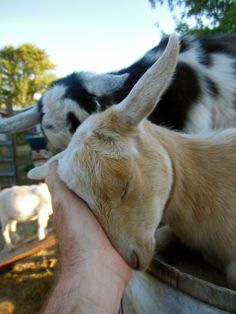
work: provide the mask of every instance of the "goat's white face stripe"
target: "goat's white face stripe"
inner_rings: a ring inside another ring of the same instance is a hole
[[[43,96],[42,100],[43,104],[43,113],[47,113],[50,111],[55,111],[56,115],[57,114],[57,110],[61,110],[61,106],[60,101],[64,96],[66,92],[66,87],[62,85],[55,85],[47,90],[47,91]]]
[[[50,139],[53,139],[52,143],[55,147],[59,147],[64,148],[67,144],[71,138],[70,126],[67,120],[67,113],[72,112],[79,121],[84,121],[89,115],[77,102],[71,99],[65,97],[66,92],[67,88],[62,85],[55,85],[48,90],[44,95],[42,100],[43,106],[43,113],[42,126],[45,132]],[[54,124],[56,120],[56,125]]]

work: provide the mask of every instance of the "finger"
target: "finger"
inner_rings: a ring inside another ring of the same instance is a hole
[[[58,162],[56,161],[54,161],[50,166],[48,175],[46,179],[46,182],[48,186],[50,192],[53,198],[58,198],[63,200],[64,197],[68,194],[72,193],[66,186],[64,182],[59,178],[57,171],[58,166]]]
[[[83,200],[78,197],[74,192],[67,188],[66,184],[62,181],[60,179],[57,173],[58,162],[54,161],[50,166],[48,175],[46,179],[46,182],[50,191],[52,199],[53,207],[57,208],[58,207],[64,207],[68,208],[68,206],[72,206],[73,205],[76,207],[87,207]]]
[[[51,193],[52,194],[54,193],[55,187],[55,186],[60,185],[61,182],[60,181],[57,174],[58,161],[55,161],[51,163],[49,167],[49,171],[47,176],[46,178],[46,182]]]

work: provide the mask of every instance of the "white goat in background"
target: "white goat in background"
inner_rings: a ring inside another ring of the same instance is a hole
[[[31,220],[38,219],[38,236],[39,240],[45,239],[46,233],[46,229],[49,217],[52,213],[51,198],[46,183],[42,183],[38,185],[22,186],[14,186],[10,188],[7,188],[0,192],[0,221],[2,229],[2,232],[7,248],[12,250],[13,246],[11,239],[11,235],[18,239],[20,238],[16,233],[16,228],[17,222],[23,222]]]
[[[177,37],[171,36],[166,50],[156,63],[147,71],[121,103],[108,109],[103,113],[94,114],[84,121],[75,133],[67,148],[42,166],[31,170],[28,176],[37,180],[46,176],[50,162],[59,158],[58,175],[75,193],[86,201],[102,225],[114,246],[132,267],[139,270],[144,270],[148,267],[153,255],[155,246],[159,240],[157,228],[162,220],[167,226],[167,236],[171,230],[185,243],[191,247],[199,250],[207,260],[225,270],[229,285],[236,289],[236,129],[231,129],[209,133],[205,135],[186,135],[155,125],[145,119],[155,107],[170,83],[174,73],[178,56],[179,46]]]

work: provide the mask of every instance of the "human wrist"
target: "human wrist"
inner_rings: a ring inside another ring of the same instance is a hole
[[[61,290],[66,295],[68,291],[76,298],[78,302],[85,312],[78,312],[81,313],[102,313],[106,314],[113,313],[118,313],[121,299],[126,286],[127,285],[131,275],[131,270],[130,272],[130,276],[119,274],[119,270],[114,271],[114,267],[107,267],[106,263],[102,264],[87,265],[86,267],[80,265],[77,269],[69,270],[67,267],[61,270],[60,278],[58,283]]]
[[[87,250],[83,250],[79,248],[76,249],[71,247],[70,250],[70,255],[63,256],[65,251],[61,251],[60,258],[61,271],[64,275],[68,277],[72,277],[76,274],[79,276],[84,273],[86,277],[93,276],[100,278],[101,280],[107,278],[105,277],[112,278],[112,282],[118,282],[125,287],[126,287],[128,283],[131,278],[132,272],[130,267],[124,260],[116,250],[110,245],[109,251],[105,250],[94,250],[92,253],[92,249]]]

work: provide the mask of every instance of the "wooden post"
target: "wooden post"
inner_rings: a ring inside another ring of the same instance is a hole
[[[13,113],[12,99],[11,98],[7,98],[6,103],[6,110],[7,116],[11,116]]]
[[[11,136],[12,142],[13,158],[13,162],[15,177],[16,182],[18,181],[17,174],[17,163],[16,156],[17,158],[16,142],[16,138],[15,134],[12,134]],[[13,115],[13,111],[12,98],[7,98],[6,103],[6,111],[7,117],[11,116]]]

